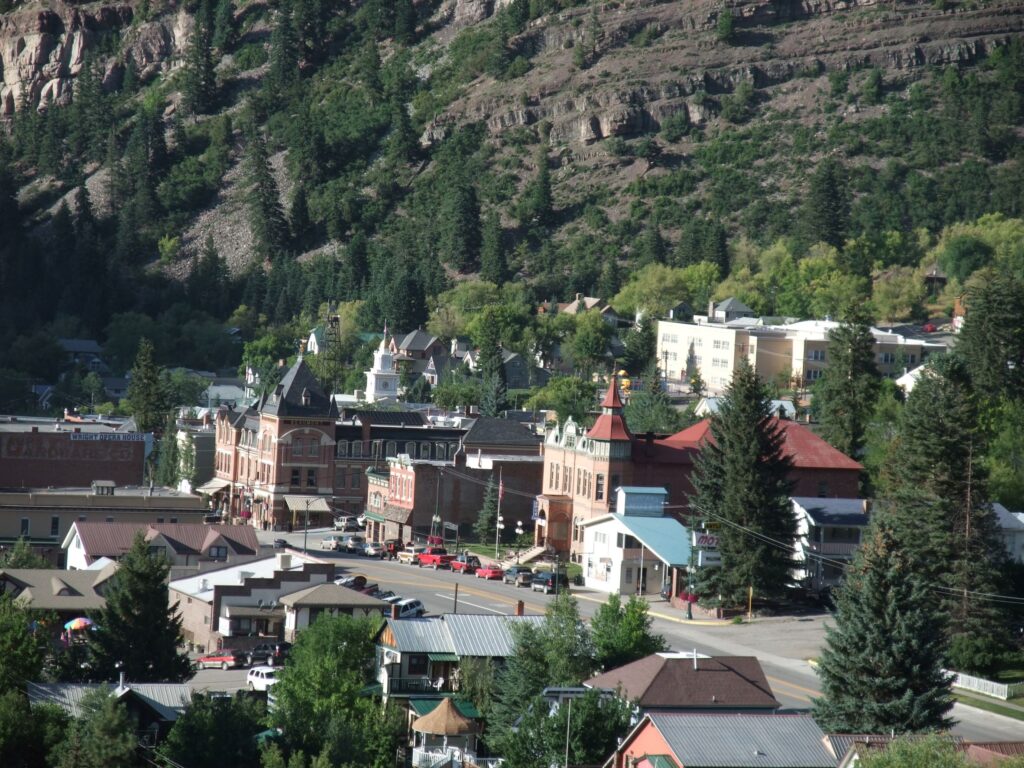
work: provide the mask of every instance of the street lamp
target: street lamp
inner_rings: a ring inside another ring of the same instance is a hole
[[[497,517],[496,529],[495,546],[495,559],[498,559],[498,555],[500,535],[501,532],[504,528],[503,522],[504,518],[500,514]]]
[[[308,552],[307,546],[309,515],[309,507],[313,497],[308,497],[304,500],[305,506],[304,525],[303,548],[304,553]]]
[[[432,524],[431,527],[431,537],[436,536],[439,529],[442,521],[440,515],[435,512],[431,519]]]
[[[517,536],[516,545],[516,562],[519,563],[519,558],[520,542],[518,537],[521,537],[525,532],[523,528],[522,522],[517,520],[516,525],[515,532]]]

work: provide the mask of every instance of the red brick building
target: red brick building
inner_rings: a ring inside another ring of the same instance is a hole
[[[617,383],[614,378],[601,404],[601,413],[591,428],[585,431],[570,418],[548,432],[543,447],[544,469],[542,493],[538,496],[538,517],[534,542],[549,545],[576,562],[580,560],[583,540],[582,523],[611,512],[614,505],[615,489],[622,485],[663,487],[668,491],[669,506],[683,518],[693,488],[690,479],[695,459],[703,444],[710,436],[710,420],[706,420],[666,438],[632,435],[625,420]],[[792,421],[773,419],[773,423],[783,432],[785,452],[794,463],[789,477],[793,483],[792,496],[858,497],[861,465],[835,449],[808,429]]]

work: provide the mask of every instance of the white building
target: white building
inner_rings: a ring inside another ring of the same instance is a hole
[[[581,559],[585,586],[605,592],[624,595],[658,593],[664,585],[672,583],[673,570],[678,572],[687,568],[690,561],[690,543],[688,530],[676,519],[665,515],[664,508],[668,494],[664,488],[622,487],[618,489],[616,512],[582,522],[583,542]]]
[[[399,373],[395,365],[394,356],[388,345],[388,336],[386,331],[378,348],[374,353],[374,361],[371,370],[366,372],[367,383],[365,397],[366,401],[372,403],[380,400],[397,399],[399,388]]]
[[[372,616],[383,617],[390,606],[381,600],[349,588],[331,583],[323,583],[282,596],[278,602],[285,608],[284,638],[293,643],[297,633],[311,625],[323,614],[332,615],[343,614],[359,618]]]
[[[861,543],[863,533],[869,523],[868,506],[866,500],[843,498],[792,497],[791,501],[797,521],[796,558],[801,564],[794,577],[816,593],[839,584],[847,564],[851,562]]]
[[[1008,554],[1013,561],[1019,563],[1024,562],[1024,512],[1010,512],[1002,504],[994,503],[993,507]]]

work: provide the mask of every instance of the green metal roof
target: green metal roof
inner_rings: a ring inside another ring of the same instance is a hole
[[[380,513],[374,512],[368,510],[364,513],[366,519],[372,520],[383,523],[387,522],[386,518]]]
[[[651,768],[679,768],[678,764],[669,756],[665,755],[648,755],[646,758]]]
[[[459,661],[459,656],[453,653],[428,653],[428,659],[433,662],[455,662]]]
[[[419,718],[428,714],[436,708],[441,703],[441,698],[413,698],[409,700],[409,706]],[[479,719],[483,716],[471,701],[460,699],[454,699],[454,704],[457,711],[465,717],[472,719]]]

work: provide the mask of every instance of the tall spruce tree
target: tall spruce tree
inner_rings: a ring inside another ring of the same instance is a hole
[[[904,733],[946,729],[953,723],[946,715],[954,705],[949,681],[943,669],[946,640],[932,596],[893,532],[885,523],[874,523],[838,592],[834,626],[826,626],[826,644],[818,660],[823,696],[814,701],[814,717],[825,731],[855,733]]]
[[[261,258],[272,260],[280,256],[285,251],[289,238],[289,228],[280,199],[279,190],[271,169],[266,142],[259,130],[255,128],[250,139],[247,160],[247,172],[249,187],[248,198],[250,222],[255,240],[255,250]]]
[[[475,270],[479,263],[481,239],[480,224],[480,210],[475,188],[463,174],[458,174],[450,183],[442,202],[440,217],[441,226],[440,239],[441,258],[455,269],[463,272]]]
[[[205,114],[214,107],[216,100],[216,76],[214,68],[213,50],[214,20],[210,0],[202,0],[195,15],[195,24],[186,55],[183,86],[183,100],[187,111],[196,114]]]
[[[1011,399],[1024,399],[1024,316],[1020,310],[1024,305],[1024,280],[1002,270],[986,269],[969,282],[966,296],[967,312],[957,348],[966,361],[976,390],[994,400],[1003,397]]]
[[[141,338],[131,372],[131,377],[128,388],[127,399],[130,410],[135,420],[137,430],[142,433],[159,431],[163,424],[170,406],[166,389],[163,382],[161,368],[155,363],[153,346],[149,339]]]
[[[178,447],[177,430],[175,417],[172,413],[167,419],[160,444],[156,475],[156,484],[167,487],[175,487],[180,477],[180,455]]]
[[[480,272],[481,278],[500,286],[508,279],[508,267],[503,238],[503,233],[497,211],[491,210],[484,219],[482,230],[480,258],[481,265]]]
[[[819,163],[811,178],[802,213],[802,226],[807,244],[824,242],[837,248],[842,248],[848,226],[849,210],[845,171],[839,161],[829,156]]]
[[[783,452],[784,433],[772,415],[769,392],[746,361],[736,370],[718,411],[710,420],[710,439],[701,447],[693,477],[695,492],[689,499],[694,513],[720,525],[719,534],[720,567],[701,569],[698,574],[698,588],[701,594],[712,600],[719,596],[723,605],[745,605],[749,587],[759,596],[773,597],[782,593],[792,580],[791,571],[795,565],[793,547],[796,536],[796,522],[788,496],[791,483],[786,479],[792,462]]]
[[[170,565],[165,556],[150,554],[148,543],[140,531],[131,548],[121,560],[119,569],[111,579],[105,594],[106,606],[95,615],[95,629],[88,633],[93,669],[102,680],[117,680],[121,671],[129,682],[177,682],[186,678],[191,670],[188,656],[178,651],[181,640],[181,620],[177,613],[177,603],[169,604],[167,581]]]
[[[487,543],[495,532],[498,502],[498,494],[497,485],[492,474],[489,478],[485,491],[482,505],[473,528],[479,542]]]
[[[238,32],[234,17],[234,5],[232,0],[217,0],[213,22],[213,32],[211,42],[214,48],[221,53],[226,53],[233,49],[237,41]]]
[[[966,363],[954,354],[933,360],[911,393],[902,412],[888,472],[883,478],[883,491],[888,501],[879,508],[916,573],[935,590],[933,602],[946,618],[951,647],[951,662],[963,671],[987,672],[997,659],[1005,634],[1005,618],[994,603],[978,598],[975,593],[996,593],[1006,556],[994,510],[988,501],[985,464],[986,442],[979,418],[978,398],[973,389]]]
[[[286,1],[280,4],[275,20],[275,26],[271,33],[270,48],[270,65],[268,74],[264,81],[264,87],[271,98],[285,98],[300,78],[299,61],[299,46],[293,22],[291,3]]]
[[[828,362],[814,390],[814,400],[822,427],[822,436],[837,449],[849,456],[857,456],[863,450],[866,429],[874,410],[880,385],[880,379],[874,356],[874,340],[869,323],[863,315],[856,313],[847,321],[829,332]]]

